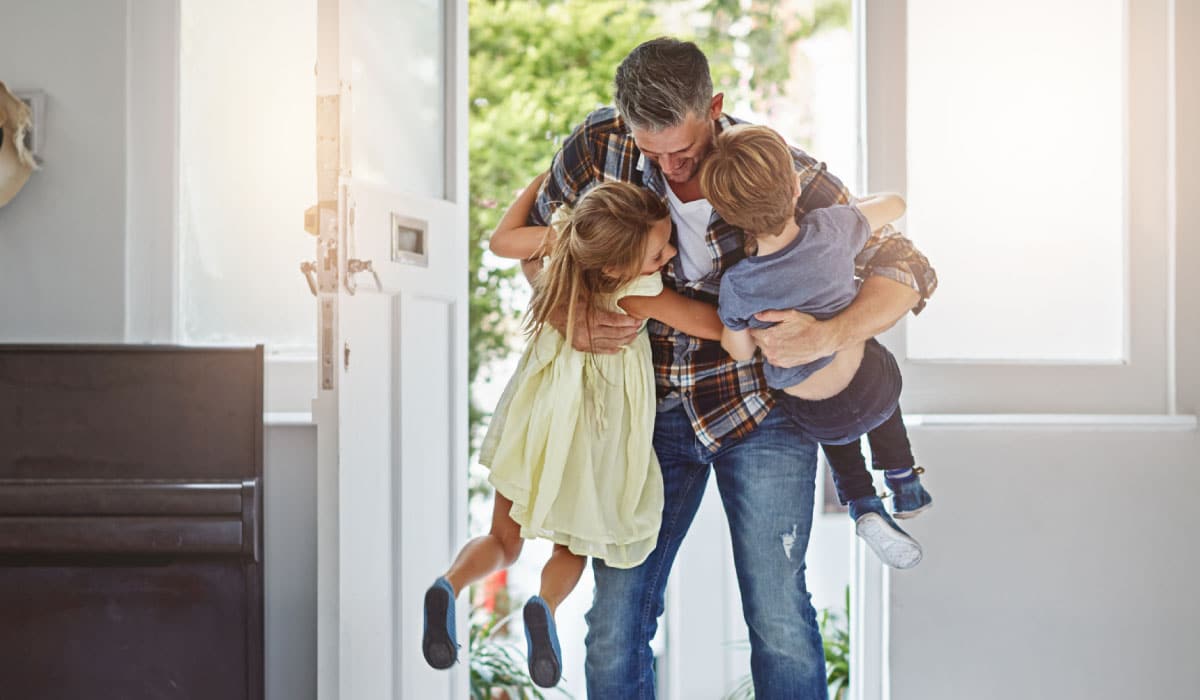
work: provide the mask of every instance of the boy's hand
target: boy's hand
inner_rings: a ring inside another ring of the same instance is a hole
[[[834,353],[842,346],[836,324],[831,321],[818,321],[813,316],[794,310],[768,310],[755,315],[760,321],[776,323],[773,327],[761,329],[751,329],[751,334],[767,361],[778,367],[792,367],[811,362]]]

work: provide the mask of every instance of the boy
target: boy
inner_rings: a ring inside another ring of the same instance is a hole
[[[732,266],[721,280],[718,310],[725,327],[721,344],[736,361],[751,360],[757,349],[749,329],[770,326],[754,315],[770,309],[791,308],[824,320],[845,308],[855,299],[854,258],[872,232],[904,214],[904,200],[897,194],[871,196],[852,206],[836,206],[813,210],[798,220],[795,205],[802,189],[794,170],[791,151],[779,135],[767,127],[738,125],[717,134],[714,149],[699,171],[702,194],[725,221],[742,229],[757,245],[757,252]],[[858,534],[887,565],[901,569],[914,567],[922,557],[921,546],[895,523],[876,494],[859,447],[860,435],[869,435],[875,469],[885,469],[887,485],[895,492],[894,511],[896,518],[912,517],[932,506],[932,499],[919,480],[898,404],[902,380],[894,356],[873,338],[832,355],[797,367],[783,368],[764,363],[764,374],[782,410],[826,451],[842,503],[847,504]]]

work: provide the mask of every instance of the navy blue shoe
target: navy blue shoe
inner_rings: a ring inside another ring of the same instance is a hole
[[[931,496],[921,483],[919,476],[925,470],[920,467],[915,467],[911,475],[903,479],[897,480],[885,479],[886,484],[893,492],[893,516],[898,519],[908,519],[916,516],[932,507],[933,501]]]
[[[892,568],[907,569],[916,566],[924,555],[919,543],[898,526],[885,510],[881,500],[878,496],[873,495],[853,500],[848,504],[850,516],[855,522],[856,533],[876,554],[881,561]]]
[[[530,677],[536,685],[545,688],[554,688],[561,678],[562,663],[560,646],[553,617],[545,601],[539,596],[533,596],[525,605],[523,611],[525,633],[527,644],[527,655]]]
[[[444,577],[439,577],[426,592],[424,602],[424,625],[422,646],[424,657],[431,667],[441,670],[450,668],[457,660],[458,645],[456,641],[455,622],[455,597],[452,587]]]

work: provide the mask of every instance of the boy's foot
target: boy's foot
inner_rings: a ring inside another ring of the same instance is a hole
[[[455,596],[452,587],[444,577],[439,577],[426,592],[424,602],[424,623],[422,647],[425,660],[434,668],[439,670],[449,668],[457,661],[457,648],[455,626]]]
[[[886,565],[898,569],[907,569],[916,566],[921,560],[923,553],[920,544],[899,527],[886,512],[879,497],[873,495],[853,500],[849,504],[850,517],[856,522],[856,532]]]
[[[933,499],[920,482],[919,475],[925,471],[922,467],[915,467],[907,477],[899,479],[885,478],[886,485],[893,491],[893,516],[898,519],[908,519],[916,516],[932,507]]]
[[[527,655],[530,677],[536,685],[545,688],[556,687],[561,677],[561,653],[554,620],[546,602],[539,596],[533,596],[525,605],[523,611],[525,631],[527,643]]]

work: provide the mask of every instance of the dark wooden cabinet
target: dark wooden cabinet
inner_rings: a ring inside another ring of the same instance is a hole
[[[262,456],[262,348],[208,349],[157,346],[0,346],[0,700],[136,700],[140,699],[255,700],[263,699]]]

